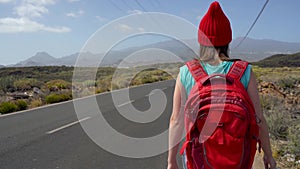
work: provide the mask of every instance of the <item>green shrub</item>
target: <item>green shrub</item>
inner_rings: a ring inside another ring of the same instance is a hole
[[[107,89],[100,88],[96,89],[96,94],[97,94],[109,91],[108,89]]]
[[[37,79],[29,78],[24,78],[26,79],[22,79],[14,81],[14,86],[17,90],[24,91],[32,89],[33,87],[37,87],[40,88],[43,84],[43,83],[38,81]]]
[[[34,108],[39,107],[43,105],[43,102],[39,99],[35,99],[37,100],[32,100],[30,103],[30,108]]]
[[[10,102],[2,102],[0,105],[0,112],[1,114],[5,114],[17,111],[17,107],[14,103]]]
[[[272,103],[271,104],[269,97],[271,96],[265,95],[260,95],[260,102],[262,107],[264,111],[265,112],[266,112],[271,109]]]
[[[146,77],[142,79],[142,84],[151,83],[158,81],[157,79],[150,77]]]
[[[291,143],[289,146],[290,151],[293,155],[294,153],[299,160],[300,158],[300,123],[299,125],[300,120],[298,120],[294,122],[298,125],[296,125],[294,126],[289,128],[289,133],[288,138]]]
[[[144,70],[138,73],[131,81],[130,86],[140,85],[142,84],[151,83],[159,81],[167,80],[172,79],[172,76],[168,73],[162,70],[154,68],[150,68],[145,70]]]
[[[59,90],[64,89],[71,89],[71,84],[68,82],[64,80],[56,79],[58,80],[52,80],[47,82],[46,85],[50,90],[61,89]]]
[[[72,95],[70,94],[51,94],[47,96],[46,97],[45,99],[47,104],[57,103],[60,102],[70,100],[72,99]]]
[[[14,81],[17,79],[11,76],[3,76],[5,77],[1,77],[0,80],[0,89],[4,91],[4,92],[8,92],[6,91],[10,88],[13,88],[14,86]]]
[[[290,107],[284,104],[284,98],[278,98],[274,96],[268,95],[261,95],[261,101],[263,110],[269,127],[269,131],[272,139],[279,143],[279,144],[275,146],[274,152],[279,159],[284,158],[285,154],[290,154],[295,155],[296,161],[300,159],[300,116],[296,113],[293,114],[292,112],[297,112],[297,106]],[[289,169],[295,162],[288,162],[284,162]]]
[[[97,82],[97,86],[96,93],[100,93],[108,91],[111,91],[112,86],[111,85],[111,79],[107,78],[105,79],[100,80]]]
[[[275,139],[286,140],[287,140],[289,125],[289,123],[291,120],[289,116],[287,116],[287,112],[281,109],[277,109],[279,110],[272,110],[269,116],[266,117],[268,123],[269,129],[270,132]]]
[[[96,81],[92,80],[86,80],[88,81],[84,81],[83,84],[84,87],[97,87],[97,85]]]
[[[24,100],[19,100],[16,102],[17,110],[26,110],[28,106],[27,102]]]
[[[279,82],[278,82],[280,87],[285,88],[293,88],[296,82],[296,79],[294,79],[290,77],[286,78],[284,78],[279,80]]]
[[[283,105],[283,100],[273,96],[269,95],[261,95],[261,103],[269,128],[270,133],[273,138],[278,139],[287,140],[288,130],[291,119],[287,114],[287,112],[284,106]]]

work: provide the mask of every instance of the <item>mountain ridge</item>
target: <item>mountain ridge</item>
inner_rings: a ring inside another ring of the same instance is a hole
[[[254,62],[251,64],[256,65],[262,67],[300,67],[300,51],[299,53],[291,54],[279,54],[273,55],[262,60],[257,62]]]
[[[233,58],[237,58],[248,61],[252,62],[256,62],[265,58],[271,56],[275,54],[289,54],[296,53],[300,51],[300,43],[290,42],[284,42],[275,40],[267,39],[260,39],[246,38],[244,42],[237,48],[235,48],[238,43],[244,38],[239,37],[234,39],[230,45],[231,50],[230,55]],[[14,65],[10,65],[7,67],[17,67],[40,66],[74,66],[76,62],[82,64],[82,66],[99,66],[96,64],[99,60],[99,58],[104,56],[104,54],[94,54],[90,52],[76,52],[76,53],[58,58],[52,56],[46,52],[37,52],[35,55]],[[195,57],[195,53],[184,44],[178,41],[174,40],[169,40],[137,47],[132,47],[125,49],[120,50],[110,51],[104,59],[100,66],[116,66],[124,60],[128,56],[137,51],[140,51],[149,48],[161,49],[164,50],[169,51],[177,56],[180,56],[183,61],[186,61]],[[151,58],[153,60],[146,61],[139,59],[134,60],[127,63],[129,66],[138,63],[150,64],[151,63],[172,62],[167,59],[163,59],[159,56],[149,54],[147,58]],[[188,41],[194,50],[197,51],[198,46],[196,38]],[[80,60],[77,59],[80,54]]]

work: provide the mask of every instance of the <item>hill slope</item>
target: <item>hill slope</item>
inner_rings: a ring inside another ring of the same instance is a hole
[[[262,60],[257,62],[254,62],[251,64],[256,65],[262,67],[300,67],[300,53],[296,53],[294,54],[279,54],[268,57]]]
[[[242,44],[237,48],[236,47],[241,41],[244,38],[240,37],[233,40],[230,46],[231,48],[231,56],[235,58],[238,58],[252,62],[256,62],[267,57],[271,56],[275,54],[291,54],[296,53],[300,51],[300,43],[295,43],[278,41],[269,39],[258,39],[246,38]]]

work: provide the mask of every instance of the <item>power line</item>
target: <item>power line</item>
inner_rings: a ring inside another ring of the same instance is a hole
[[[150,14],[149,16],[152,21],[153,21],[153,25],[162,29],[166,29],[166,26],[165,28],[164,22],[159,22],[162,20],[160,19],[156,19]],[[148,10],[137,0],[134,0],[139,7],[144,11],[142,12],[146,12],[147,14]]]
[[[270,0],[266,0],[265,4],[264,5],[256,18],[252,24],[248,31],[243,38],[234,49],[238,48],[244,41],[247,37],[250,32],[253,28],[259,18],[264,10],[269,1]]]
[[[159,27],[162,28],[165,26],[160,24],[162,23],[158,22],[160,21],[155,19],[155,18],[152,17],[154,16],[149,15],[149,19],[151,19],[152,20],[154,25]],[[128,12],[121,8],[120,8],[118,4],[117,4],[112,0],[108,0],[111,4],[113,6],[117,9],[123,12],[124,13],[128,13]],[[139,7],[140,8],[144,11],[142,12],[146,12],[147,14],[148,10],[137,0],[134,0],[134,1]],[[122,3],[128,8],[132,10],[133,10],[133,7],[127,3],[129,2],[125,0],[122,0]]]
[[[147,12],[147,11],[141,3],[137,0],[135,0],[135,1],[141,9],[145,12]]]
[[[150,1],[151,7],[152,5],[153,9],[157,9],[161,11],[161,12],[165,12],[164,11],[161,7],[162,7],[156,0],[154,3],[154,0],[148,0],[149,3]]]
[[[153,2],[152,0],[147,1],[150,2],[150,3],[154,10],[155,8],[156,10],[156,7]]]
[[[125,13],[127,12],[121,8],[112,0],[108,0],[111,4],[112,5],[117,9]]]
[[[155,0],[155,2],[159,7],[163,7],[162,6],[159,0]]]
[[[129,10],[133,10],[133,9],[127,2],[127,0],[122,0],[122,1],[125,5],[126,7],[127,5],[127,8],[131,9]]]

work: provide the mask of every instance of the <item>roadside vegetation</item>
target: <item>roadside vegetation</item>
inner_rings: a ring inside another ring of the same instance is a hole
[[[273,152],[275,157],[277,158],[278,164],[281,168],[292,169],[300,169],[300,67],[278,67],[274,68],[270,67],[264,67],[253,66],[253,70],[258,80],[259,84],[259,89],[263,111],[269,126],[270,134],[272,140]]]
[[[151,65],[151,67],[142,66],[131,68],[122,68],[118,69],[111,67],[101,67],[96,70],[96,79],[92,80],[89,75],[94,73],[94,68],[80,68],[79,77],[72,81],[73,75],[74,67],[70,67],[62,66],[58,67],[54,66],[44,67],[33,67],[11,68],[0,68],[0,114],[5,114],[28,109],[34,108],[48,104],[71,100],[77,98],[110,91],[127,87],[137,86],[138,85],[171,79],[177,76],[177,69],[181,64],[163,64]]]

